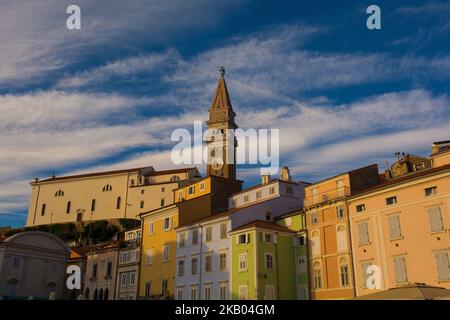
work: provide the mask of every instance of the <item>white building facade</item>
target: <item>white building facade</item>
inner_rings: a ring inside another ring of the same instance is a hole
[[[237,193],[229,198],[229,211],[208,217],[184,226],[180,226],[177,230],[177,260],[175,294],[175,300],[227,300],[231,298],[231,248],[229,231],[233,229],[255,220],[266,220],[273,221],[274,218],[302,207],[305,183],[276,179],[270,181],[264,178],[261,184]]]

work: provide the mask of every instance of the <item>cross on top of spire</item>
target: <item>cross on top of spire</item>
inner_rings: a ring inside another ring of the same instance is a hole
[[[220,69],[219,69],[221,77],[222,78],[224,78],[225,72],[225,70],[223,66],[222,65]]]

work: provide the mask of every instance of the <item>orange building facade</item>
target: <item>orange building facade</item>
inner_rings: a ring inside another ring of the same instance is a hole
[[[354,192],[368,186],[378,183],[378,167],[373,165],[335,176],[311,185],[305,188],[305,200],[304,207],[309,240],[309,258],[311,299],[348,299],[355,296],[353,269],[349,227],[347,198]]]
[[[434,167],[409,173],[395,178],[387,179],[375,186],[352,196],[348,199],[350,219],[351,238],[356,287],[356,295],[359,296],[407,284],[416,282],[450,289],[450,267],[449,263],[450,247],[450,150],[439,153],[439,162],[433,161]],[[448,161],[442,160],[449,156]]]

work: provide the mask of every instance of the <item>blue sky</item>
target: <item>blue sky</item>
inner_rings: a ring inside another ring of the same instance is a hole
[[[192,128],[193,120],[205,120],[221,66],[225,65],[227,82],[238,123],[242,128],[279,128],[281,137],[281,163],[289,166],[294,177],[301,180],[313,181],[367,164],[378,163],[382,170],[385,159],[392,161],[394,152],[399,151],[424,155],[429,153],[431,142],[450,138],[450,80],[450,2],[446,1],[304,1],[237,0],[217,1],[196,0],[108,1],[21,0],[0,3],[0,225],[24,225],[30,189],[28,182],[35,177],[45,178],[54,171],[57,175],[147,165],[160,169],[170,168],[171,132],[177,128]],[[65,27],[66,6],[78,3],[82,12],[82,30],[69,32]],[[382,29],[374,31],[366,29],[366,7],[371,4],[380,5],[382,15]],[[257,169],[241,168],[237,174],[249,185],[259,181]]]

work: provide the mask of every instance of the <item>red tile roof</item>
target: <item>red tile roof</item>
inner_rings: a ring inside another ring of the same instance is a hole
[[[446,164],[446,165],[419,171],[411,173],[401,176],[382,181],[378,184],[361,190],[351,195],[350,198],[356,197],[370,192],[396,185],[430,175],[437,174],[443,171],[450,170],[450,164]]]
[[[295,233],[297,233],[296,232],[277,224],[276,223],[262,220],[256,220],[249,223],[236,228],[231,231],[232,232],[233,232],[250,228],[257,228],[268,229],[282,232]]]

